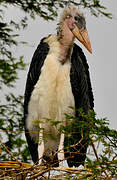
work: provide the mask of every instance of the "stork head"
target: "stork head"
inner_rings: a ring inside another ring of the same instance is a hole
[[[74,7],[70,6],[66,8],[65,9],[61,17],[59,31],[62,31],[62,28],[60,28],[63,24],[64,23],[65,23],[67,27],[72,34],[74,38],[76,37],[86,48],[91,54],[92,52],[92,50],[89,38],[87,29],[86,28],[86,23],[84,15],[77,9]]]

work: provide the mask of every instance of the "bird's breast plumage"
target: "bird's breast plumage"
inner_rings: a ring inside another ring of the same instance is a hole
[[[63,66],[59,60],[59,58],[60,48],[59,43],[57,40],[55,41],[56,36],[48,37],[51,38],[46,40],[50,47],[49,53],[48,54],[41,69],[41,73],[32,93],[30,102],[29,103],[28,110],[29,114],[27,120],[27,125],[28,129],[32,129],[35,120],[47,121],[47,118],[52,120],[65,122],[65,113],[74,113],[73,109],[70,109],[70,106],[74,107],[74,98],[72,92],[70,80],[70,72],[71,64],[69,60],[65,62]],[[41,123],[45,131],[49,129],[49,125],[50,127],[52,125],[48,122],[44,123]]]

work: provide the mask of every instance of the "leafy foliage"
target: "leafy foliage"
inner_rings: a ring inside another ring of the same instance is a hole
[[[0,118],[0,125],[1,137],[0,137],[6,146],[7,147],[8,147],[11,152],[12,150],[13,155],[19,159],[24,161],[25,160],[26,162],[29,154],[24,138],[23,123],[22,119],[23,117],[22,113],[23,109],[23,105],[22,101],[23,97],[21,96],[16,97],[12,94],[8,94],[10,95],[6,95],[6,101],[5,105],[0,106],[0,114],[2,115]],[[12,158],[13,157],[9,157],[8,153],[4,151],[3,147],[2,150],[2,154],[0,159],[3,160],[11,160]]]
[[[90,131],[90,145],[93,149],[96,159],[92,160],[92,159],[87,158],[87,164],[86,162],[88,168],[92,168],[95,174],[95,178],[98,177],[100,177],[101,178],[105,173],[106,177],[109,173],[112,177],[117,174],[116,164],[117,166],[117,131],[109,128],[109,122],[106,118],[102,119],[96,119],[96,116],[94,112],[90,112],[90,114],[88,118],[88,127]],[[97,147],[95,149],[94,144],[96,145],[97,143]]]
[[[103,179],[103,176],[108,177],[108,176],[115,177],[117,173],[117,167],[116,169],[117,161],[117,131],[109,128],[109,120],[108,120],[105,118],[101,119],[97,119],[94,111],[90,111],[88,115],[84,113],[82,109],[79,109],[78,112],[79,115],[78,118],[75,117],[68,114],[66,116],[69,122],[67,126],[63,127],[64,126],[61,127],[65,134],[71,138],[73,138],[72,136],[73,128],[76,129],[76,132],[83,129],[83,136],[86,136],[89,143],[89,149],[87,155],[87,159],[85,165],[87,168],[91,169],[92,172],[91,177],[95,179],[96,177]],[[85,177],[83,174],[83,176],[84,180],[87,176]],[[77,140],[76,143],[78,143]]]
[[[91,12],[93,15],[98,16],[100,14],[101,14],[110,18],[112,17],[111,14],[105,11],[106,9],[107,8],[102,5],[101,4],[99,0],[78,0],[80,1],[74,0],[34,0],[27,0],[29,1],[23,0],[25,1],[17,0],[12,1],[10,0],[2,0],[2,4],[8,5],[12,5],[16,6],[20,8],[28,14],[33,18],[37,15],[38,15],[46,20],[52,20],[58,15],[57,12],[59,8],[63,8],[67,5],[72,4],[78,7],[78,6],[82,6],[84,8],[88,8]]]
[[[73,138],[72,133],[74,132],[78,132],[83,129],[83,133],[81,138],[82,140],[82,137],[87,137],[87,141],[89,145],[86,162],[85,161],[85,166],[86,168],[91,170],[91,174],[86,175],[88,174],[86,173],[82,175],[84,176],[78,174],[77,178],[85,179],[89,178],[90,179],[104,179],[109,177],[111,178],[115,178],[117,173],[117,167],[116,169],[117,163],[117,131],[109,128],[109,122],[110,121],[105,118],[101,119],[97,119],[94,111],[90,111],[89,114],[85,114],[82,109],[79,109],[78,112],[79,116],[77,118],[68,114],[66,114],[67,121],[69,122],[67,126],[62,126],[60,127],[60,131],[64,132],[70,139]],[[72,142],[76,142],[78,144],[77,140],[76,139]],[[73,178],[73,174],[71,177]]]
[[[19,45],[18,41],[15,38],[20,35],[16,34],[13,34],[14,30],[12,26],[13,24],[14,26],[14,22],[12,21],[9,23],[5,23],[4,19],[4,15],[3,10],[0,10],[0,88],[2,88],[3,84],[9,86],[13,86],[13,85],[18,78],[18,76],[17,71],[20,70],[24,69],[25,65],[23,62],[23,56],[18,57],[20,58],[15,58],[12,52],[12,51],[11,47],[15,47]],[[19,25],[15,23],[15,29],[16,29],[20,26],[25,26],[23,25],[27,23],[23,21],[20,25]]]

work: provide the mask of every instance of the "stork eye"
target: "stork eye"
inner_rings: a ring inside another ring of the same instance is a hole
[[[79,29],[86,28],[86,24],[85,19],[84,17],[78,14],[73,18],[75,19],[75,23],[78,27]]]
[[[80,18],[79,16],[75,16],[74,18],[77,22]]]

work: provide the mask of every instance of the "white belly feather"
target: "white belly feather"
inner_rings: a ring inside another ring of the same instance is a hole
[[[68,108],[70,106],[74,107],[74,98],[72,92],[70,80],[70,65],[71,67],[70,61],[67,61],[63,66],[59,61],[59,44],[57,43],[55,47],[55,44],[49,44],[51,48],[49,53],[46,58],[43,66],[41,70],[41,74],[37,83],[32,93],[28,108],[27,127],[29,131],[33,131],[34,129],[35,121],[39,120],[42,125],[40,126],[44,128],[44,132],[49,131],[47,130],[53,131],[53,134],[56,134],[56,130],[49,122],[49,120],[47,124],[47,119],[44,118],[48,118],[52,120],[61,121],[65,124],[65,113],[74,113],[72,109]],[[53,50],[52,52],[52,47],[54,47]],[[34,134],[32,134],[33,138]]]

